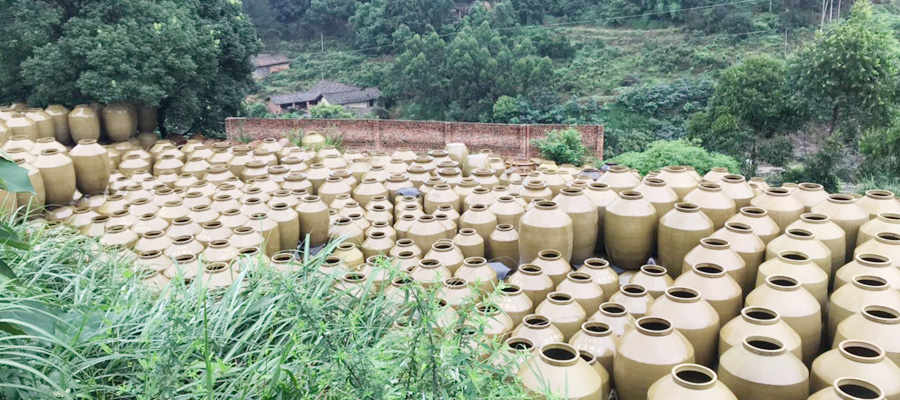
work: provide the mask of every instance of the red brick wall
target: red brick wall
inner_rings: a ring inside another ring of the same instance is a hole
[[[227,118],[226,123],[226,133],[230,139],[246,138],[255,139],[270,137],[284,137],[296,130],[311,131],[341,135],[346,148],[365,150],[380,150],[391,152],[399,147],[410,147],[419,152],[445,147],[447,143],[464,142],[470,150],[488,148],[507,157],[528,158],[539,156],[536,149],[529,145],[530,140],[545,137],[548,131],[567,127],[564,125],[521,125],[395,120],[340,120],[318,119],[261,119]],[[593,150],[595,156],[602,159],[603,151],[603,125],[579,125],[574,127],[581,132],[585,145]]]

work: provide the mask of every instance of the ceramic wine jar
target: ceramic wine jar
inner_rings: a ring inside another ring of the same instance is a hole
[[[741,346],[734,346],[722,355],[717,371],[720,380],[741,400],[769,400],[773,399],[804,400],[808,397],[810,390],[810,374],[805,365],[793,354],[789,352],[779,340],[764,336],[749,336],[744,339]]]
[[[509,334],[513,337],[519,337],[528,339],[534,344],[535,348],[540,348],[551,343],[564,342],[564,335],[557,327],[550,323],[550,319],[545,316],[537,314],[530,314],[523,317],[522,322]]]
[[[595,283],[590,275],[582,272],[570,272],[564,281],[557,285],[556,291],[570,295],[587,312],[590,310],[597,310],[600,304],[604,302],[604,293],[601,287]]]
[[[804,206],[790,195],[791,191],[785,188],[771,188],[766,190],[760,195],[751,200],[751,205],[766,210],[769,216],[779,227],[782,233],[789,225],[800,218],[800,217],[806,210]]]
[[[496,216],[488,210],[486,205],[482,204],[474,204],[459,217],[459,228],[464,229],[474,229],[479,236],[485,241],[489,238],[490,234],[494,230],[498,223]]]
[[[485,257],[487,252],[485,240],[473,229],[469,228],[464,228],[459,230],[459,233],[453,238],[453,242],[462,253],[464,258],[473,257]],[[517,260],[518,254],[516,253],[515,257]]]
[[[718,184],[712,183],[701,183],[698,187],[684,196],[684,201],[690,203],[697,205],[704,214],[712,220],[714,229],[719,229],[723,227],[726,221],[736,213],[736,206],[734,201],[723,193],[722,189]]]
[[[718,335],[718,357],[732,347],[741,346],[744,338],[750,336],[763,336],[778,339],[788,351],[806,363],[812,362],[814,354],[804,358],[802,353],[801,338],[788,324],[784,322],[776,311],[765,307],[746,307],[741,311],[741,315],[722,325]]]
[[[591,258],[586,260],[579,272],[585,273],[591,276],[594,282],[602,288],[606,297],[610,296],[618,290],[619,286],[619,275],[611,268],[606,260],[598,258]]]
[[[822,185],[814,183],[800,183],[796,189],[792,191],[792,196],[805,207],[805,212],[809,213],[812,207],[826,200],[828,194],[824,189]]]
[[[818,391],[833,385],[836,380],[843,377],[852,377],[865,380],[877,386],[882,392],[886,399],[896,400],[900,398],[900,366],[885,357],[884,351],[876,344],[861,340],[847,340],[838,344],[837,348],[828,351],[816,358],[811,367],[811,373],[810,386],[812,391]]]
[[[881,213],[876,217],[862,225],[860,228],[857,239],[857,245],[862,244],[875,237],[875,235],[882,232],[886,232],[900,235],[900,213]]]
[[[537,352],[521,365],[517,374],[525,388],[537,395],[549,392],[568,399],[604,399],[609,395],[610,387],[608,375],[605,379],[583,359],[579,357],[578,350],[567,344],[561,343],[553,343],[541,347]]]
[[[551,322],[555,326],[562,332],[565,340],[569,340],[580,328],[587,318],[586,312],[575,300],[571,295],[560,292],[551,292],[536,306],[535,313],[546,316]]]
[[[639,178],[632,174],[627,167],[621,166],[611,166],[605,173],[601,175],[597,182],[605,184],[613,191],[617,193],[627,190],[630,190],[639,184],[640,182]]]
[[[643,194],[645,200],[649,201],[655,208],[658,216],[662,216],[671,211],[679,200],[679,196],[670,188],[666,186],[666,182],[662,179],[651,177],[647,177],[637,186],[632,189]]]
[[[497,201],[490,206],[488,210],[496,216],[498,224],[508,224],[514,227],[514,228],[519,226],[519,221],[525,212],[525,208],[516,202],[514,198],[510,196],[502,196],[497,199]]]
[[[658,380],[669,374],[674,367],[680,364],[694,362],[694,349],[688,340],[672,326],[671,322],[664,318],[656,317],[645,317],[637,320],[634,329],[627,330],[624,335],[620,338],[614,362],[613,379],[616,385],[618,398],[622,400],[642,400],[647,398],[649,388]]]
[[[798,251],[783,251],[775,257],[763,263],[759,268],[756,280],[756,286],[762,286],[769,276],[788,276],[795,279],[824,307],[827,301],[828,293],[828,274],[815,264],[805,253]]]
[[[745,268],[744,272],[745,280],[744,286],[750,288],[754,285],[759,266],[765,261],[765,256],[766,246],[759,237],[755,234],[750,226],[743,223],[733,222],[727,222],[725,227],[713,233],[711,238],[724,240],[728,242],[731,249],[735,251],[744,261]]]
[[[695,353],[695,361],[699,364],[712,367],[717,359],[716,352],[720,322],[719,317],[714,308],[705,301],[696,290],[685,287],[672,287],[666,290],[665,294],[654,301],[648,309],[647,316],[652,316],[664,318],[671,322],[672,326],[686,338],[693,346]]]
[[[836,273],[833,288],[835,291],[842,286],[851,282],[853,277],[859,275],[873,275],[885,279],[890,287],[896,290],[900,290],[900,270],[893,265],[888,257],[876,254],[857,254],[853,261],[839,268]]]
[[[775,310],[781,317],[802,339],[802,352],[804,360],[809,361],[818,353],[823,327],[822,319],[823,311],[818,301],[792,277],[784,276],[771,276],[766,279],[766,284],[755,289],[746,297],[746,305],[750,307],[762,307]]]
[[[541,267],[544,273],[552,279],[554,285],[558,285],[564,281],[566,277],[572,270],[571,265],[564,259],[559,251],[555,250],[543,250],[538,253],[537,257],[530,263]]]
[[[900,234],[889,232],[880,232],[875,234],[875,237],[860,245],[854,250],[853,255],[864,254],[878,254],[889,258],[894,266],[900,268]]]
[[[850,284],[846,284],[832,292],[827,307],[827,328],[828,338],[833,338],[838,325],[843,321],[853,315],[860,312],[866,305],[879,305],[896,309],[900,307],[900,292],[890,287],[887,281],[883,278],[871,275],[858,275],[853,277]]]
[[[670,373],[653,384],[648,391],[647,400],[679,400],[683,399],[704,400],[739,400],[723,383],[719,382],[717,376],[714,371],[701,365],[685,363],[675,366]]]
[[[512,320],[515,326],[521,324],[526,315],[531,314],[535,307],[534,303],[531,300],[518,286],[510,284],[502,284],[499,289],[496,302],[503,312],[507,314]]]
[[[10,136],[22,136],[33,142],[40,138],[40,134],[36,123],[25,115],[26,114],[16,112],[11,115],[10,119],[6,120],[5,124],[9,131]]]
[[[730,218],[728,222],[734,222],[741,223],[750,227],[753,231],[761,240],[765,244],[781,234],[779,226],[768,216],[768,212],[761,208],[749,206],[741,208],[738,213]]]
[[[645,316],[648,308],[654,300],[649,294],[645,288],[637,284],[626,284],[621,287],[620,290],[609,297],[609,301],[619,304],[624,308],[626,312],[635,318],[639,318]]]
[[[688,169],[682,166],[669,166],[662,169],[655,177],[664,180],[667,184],[667,186],[675,191],[678,196],[679,200],[683,200],[686,195],[697,187],[699,182],[689,173]]]
[[[605,248],[603,232],[604,226],[604,220],[606,208],[610,203],[618,198],[617,192],[610,189],[608,184],[597,182],[589,183],[588,188],[585,194],[596,205],[598,212],[598,232],[596,249],[601,251]]]
[[[722,189],[722,192],[735,203],[737,211],[744,207],[750,206],[750,201],[757,195],[753,189],[746,181],[745,176],[728,174],[722,177],[720,181],[713,183],[718,183]]]
[[[61,205],[66,204],[73,200],[76,188],[76,174],[72,159],[68,156],[60,152],[56,149],[48,149],[41,152],[32,165],[40,171],[45,190],[46,204],[57,204]]]
[[[300,238],[304,241],[308,241],[311,247],[318,246],[326,243],[328,239],[328,232],[330,224],[327,205],[317,196],[305,196],[296,208],[300,222]]]
[[[745,263],[743,259],[732,249],[730,244],[727,240],[711,238],[702,238],[698,246],[694,247],[684,258],[681,273],[689,271],[695,266],[702,263],[713,263],[722,266],[733,279],[740,284],[744,293],[748,293],[755,285],[755,276],[751,277],[746,276]]]
[[[804,229],[796,228],[791,228],[786,230],[784,234],[774,239],[767,245],[766,258],[768,260],[775,258],[780,254],[786,251],[794,251],[802,253],[811,261],[820,267],[829,276],[833,275],[832,264],[832,255],[830,249],[825,244],[818,240],[812,232]]]
[[[893,192],[885,190],[868,190],[863,197],[858,200],[857,203],[862,209],[869,213],[870,219],[877,218],[878,215],[884,213],[900,213],[900,203]]]
[[[542,250],[557,250],[566,261],[571,260],[574,241],[573,237],[574,231],[572,219],[553,201],[541,201],[523,215],[519,224],[519,259],[520,263],[528,262],[535,259]]]
[[[660,217],[658,231],[658,258],[661,265],[666,268],[670,276],[674,278],[681,274],[685,256],[700,243],[703,238],[707,238],[714,232],[713,223],[696,204],[683,202],[676,204],[673,210]]]
[[[650,297],[654,299],[663,295],[666,289],[672,286],[674,281],[667,273],[666,268],[658,265],[647,264],[641,267],[639,272],[628,275],[623,275],[623,278],[628,276],[628,283],[638,285],[646,289]],[[609,289],[613,290],[614,288]]]
[[[624,306],[620,304],[612,302],[607,302],[600,305],[599,309],[590,316],[589,322],[601,322],[609,326],[612,334],[619,337],[624,334],[627,329],[633,328],[635,319],[632,315],[628,314]]]
[[[808,398],[810,400],[850,400],[863,399],[884,400],[885,396],[879,387],[865,380],[846,377],[837,379],[832,386],[821,390],[817,392]]]
[[[652,204],[645,200],[640,192],[626,190],[619,193],[619,198],[608,205],[604,218],[604,237],[607,254],[613,264],[626,269],[636,270],[646,263],[654,250],[658,220],[656,211]]]
[[[804,213],[799,220],[788,226],[787,231],[794,229],[801,229],[812,233],[815,239],[819,241],[827,247],[831,253],[831,262],[830,275],[833,280],[835,270],[845,263],[846,239],[846,233],[826,215],[813,213]],[[799,246],[790,250],[802,250]],[[807,251],[808,256],[813,252]]]
[[[596,205],[588,198],[580,188],[562,188],[554,200],[562,211],[566,213],[573,222],[573,241],[571,263],[576,264],[581,264],[587,259],[591,257],[595,247],[597,238],[599,215]]]
[[[569,344],[580,351],[587,352],[594,356],[597,361],[601,364],[606,371],[612,371],[615,353],[618,342],[618,337],[612,334],[610,327],[606,324],[601,322],[584,322],[580,330],[569,340]]]
[[[832,194],[827,197],[826,201],[821,202],[810,209],[812,213],[827,215],[836,224],[844,230],[846,239],[845,258],[844,262],[850,262],[854,250],[858,244],[856,241],[860,227],[870,219],[868,212],[858,205],[853,197],[845,194]]]
[[[75,170],[76,184],[78,190],[85,195],[91,195],[103,193],[108,186],[110,173],[110,163],[107,149],[100,145],[94,139],[87,139],[79,141],[69,154]]]
[[[72,145],[74,143],[71,136],[70,131],[68,117],[70,110],[64,106],[57,104],[51,104],[44,110],[51,118],[53,120],[54,128],[54,136],[58,142],[68,145]]]
[[[127,140],[137,132],[137,122],[135,113],[133,113],[133,105],[125,103],[112,103],[103,108],[101,121],[103,122],[104,131],[111,141],[122,141]]]
[[[724,268],[716,264],[704,263],[693,267],[691,271],[686,272],[674,281],[674,285],[686,287],[696,290],[704,300],[715,309],[720,321],[729,321],[738,315],[742,306],[742,292],[741,287],[730,275],[726,274]]]
[[[409,227],[407,233],[407,237],[415,242],[417,246],[423,249],[429,249],[439,240],[448,238],[446,227],[432,215],[422,215],[415,220]]]
[[[552,292],[555,287],[553,280],[547,275],[546,275],[541,267],[531,264],[524,264],[519,266],[516,272],[507,278],[507,283],[513,284],[520,287],[523,291],[532,301],[536,305],[544,301],[547,295]]]
[[[488,241],[486,258],[492,261],[502,263],[511,270],[515,270],[518,266],[519,248],[519,239],[518,234],[511,224],[499,224],[491,234]],[[477,238],[478,236],[473,234]]]
[[[292,250],[296,249],[300,240],[300,222],[298,213],[295,209],[291,208],[285,203],[278,203],[273,205],[268,213],[269,218],[278,224],[279,234],[280,239],[279,246],[280,250]]]

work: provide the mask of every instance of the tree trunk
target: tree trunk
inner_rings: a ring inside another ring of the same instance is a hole
[[[840,109],[838,105],[833,106],[833,111],[829,127],[828,134],[829,138],[834,132],[839,121],[840,111]]]

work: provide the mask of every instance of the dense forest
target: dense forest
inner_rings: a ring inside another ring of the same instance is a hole
[[[266,78],[247,108],[250,115],[267,115],[260,101],[270,94],[302,90],[325,78],[382,89],[382,106],[373,117],[521,123],[598,123],[607,126],[607,157],[646,149],[655,140],[687,139],[686,146],[697,144],[740,160],[742,171],[749,174],[773,171],[772,180],[823,182],[834,191],[842,183],[851,187],[889,184],[900,171],[897,106],[900,64],[900,1],[872,5],[867,2],[668,0],[508,0],[463,2],[424,0],[245,0],[244,5],[268,51],[286,53],[292,60],[292,69]]]

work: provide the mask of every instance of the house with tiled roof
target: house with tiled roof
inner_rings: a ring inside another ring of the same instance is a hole
[[[262,79],[274,73],[286,70],[290,68],[290,61],[286,56],[278,54],[270,54],[264,53],[250,58],[254,68],[253,77],[257,79]]]
[[[273,95],[267,99],[267,109],[272,113],[277,115],[284,112],[308,110],[309,107],[321,104],[326,105],[339,105],[361,114],[374,107],[380,97],[380,90],[376,88],[365,88],[327,80],[323,80],[307,91],[287,94]]]

